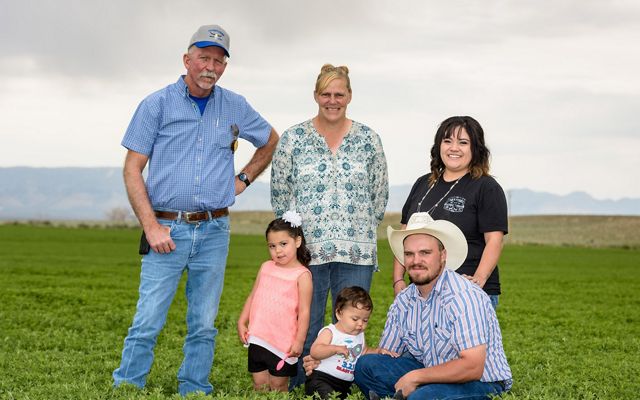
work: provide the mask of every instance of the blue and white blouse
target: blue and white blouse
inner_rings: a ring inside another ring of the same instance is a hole
[[[317,265],[332,262],[341,262],[359,265],[372,265],[377,269],[376,229],[383,218],[388,198],[388,180],[386,159],[379,136],[368,127],[355,121],[334,156],[321,135],[316,131],[310,119],[290,128],[283,133],[273,157],[271,176],[271,203],[276,216],[280,217],[287,210],[295,210],[301,214],[305,238],[312,257],[311,265]]]

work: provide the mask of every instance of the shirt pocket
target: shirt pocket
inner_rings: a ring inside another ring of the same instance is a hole
[[[451,336],[451,332],[446,329],[442,328],[443,327],[436,326],[434,329],[434,337],[436,341],[449,343]]]
[[[234,131],[232,126],[236,126],[239,134],[240,127],[228,118],[222,118],[221,119],[212,121],[213,125],[211,129],[212,135],[210,139],[214,150],[223,158],[226,159],[233,157],[234,151],[234,141],[236,141],[236,148],[240,146],[239,135],[234,137]]]
[[[407,333],[405,336],[405,344],[409,352],[410,353],[415,356],[422,353],[422,350],[418,343],[417,337],[415,333],[411,331],[407,331]]]
[[[451,331],[442,327],[436,326],[433,330],[433,337],[434,351],[444,360],[448,360],[456,358],[456,353],[451,343],[452,333]]]

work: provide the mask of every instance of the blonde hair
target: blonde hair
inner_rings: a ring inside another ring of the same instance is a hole
[[[340,66],[336,67],[331,64],[326,64],[321,67],[321,71],[317,78],[315,88],[315,93],[318,94],[325,90],[332,81],[336,79],[345,79],[347,89],[350,94],[352,92],[351,88],[349,76],[349,70],[347,66]]]

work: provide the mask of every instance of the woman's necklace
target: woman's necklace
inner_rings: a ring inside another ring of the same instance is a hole
[[[466,174],[457,179],[443,196],[426,212],[430,215],[431,215],[431,213],[440,203],[444,198],[448,196],[448,195],[458,183]],[[420,212],[421,207],[422,203],[430,192],[437,184],[440,180],[440,179],[444,179],[442,174],[441,176],[434,184],[430,186],[425,194],[418,203],[416,212]]]

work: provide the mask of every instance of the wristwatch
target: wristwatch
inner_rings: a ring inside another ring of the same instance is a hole
[[[244,183],[248,187],[250,184],[251,183],[247,175],[243,172],[242,172],[237,175],[238,179]]]

